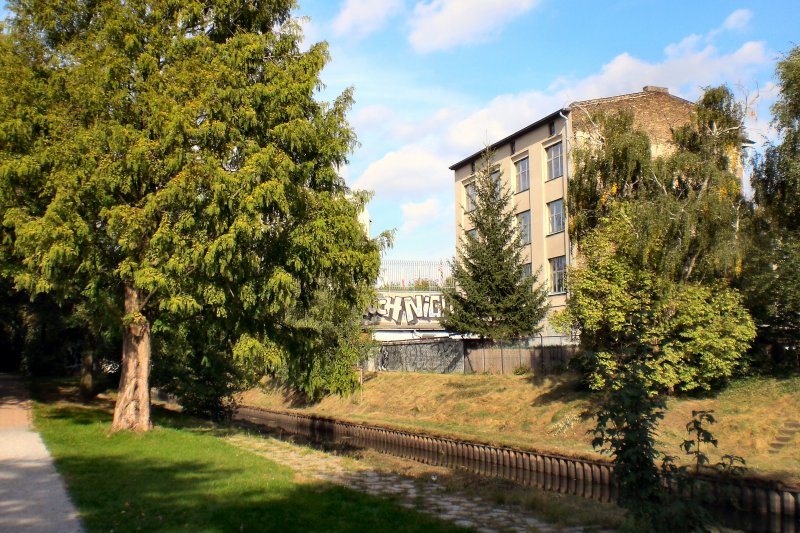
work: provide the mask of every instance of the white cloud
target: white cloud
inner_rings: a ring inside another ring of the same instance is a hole
[[[433,139],[464,114],[455,107],[443,107],[415,120],[409,117],[407,112],[400,113],[384,105],[369,105],[361,108],[352,116],[351,123],[356,131],[368,131],[372,134],[396,142],[402,142],[407,143]]]
[[[419,2],[415,5],[409,38],[410,43],[416,51],[422,53],[448,49],[461,45],[490,40],[492,35],[500,30],[502,26],[534,7],[540,0],[432,0]]]
[[[431,197],[421,202],[415,203],[405,203],[400,206],[403,220],[399,233],[405,235],[413,234],[416,230],[439,222],[443,217],[443,212],[442,205],[439,199],[435,197]]]
[[[430,110],[422,92],[408,97],[408,101],[364,107],[352,119],[358,131],[381,138],[382,149],[371,153],[371,163],[361,172],[353,171],[354,187],[376,191],[372,205],[379,205],[378,212],[389,221],[385,225],[400,228],[392,257],[418,257],[450,255],[454,244],[454,223],[453,176],[448,166],[480,150],[486,142],[494,142],[574,101],[640,91],[645,84],[669,87],[671,93],[692,100],[699,96],[703,86],[727,83],[735,89],[773,68],[774,59],[763,42],[747,42],[727,53],[710,44],[705,35],[691,35],[665,47],[663,56],[657,60],[646,60],[625,52],[612,58],[593,74],[580,78],[558,78],[542,90],[499,95],[479,107],[468,107],[466,97],[454,103],[437,101],[437,106]],[[768,105],[774,98],[774,87],[761,87],[757,115],[747,117],[748,134],[754,141],[761,141],[761,131],[768,131]],[[738,27],[744,19],[743,15],[731,16],[723,27]]]
[[[332,22],[332,29],[337,36],[347,36],[355,38],[361,38],[382,28],[391,17],[402,9],[404,0],[346,0],[340,12]]]
[[[739,9],[730,14],[724,22],[722,28],[726,30],[731,30],[742,29],[747,26],[752,18],[753,14],[749,9]]]
[[[599,72],[577,80],[561,79],[547,90],[501,95],[490,101],[486,106],[455,122],[449,129],[444,140],[450,149],[460,151],[464,157],[478,150],[487,142],[495,142],[534,121],[575,101],[640,91],[644,85],[666,86],[675,94],[691,100],[699,96],[702,87],[727,82],[734,85],[751,78],[750,73],[756,69],[773,64],[763,42],[747,42],[731,54],[721,54],[712,46],[699,47],[700,39],[689,38],[665,48],[665,59],[661,62],[647,62],[624,52],[603,66]]]
[[[706,36],[706,40],[710,41],[720,34],[726,31],[742,30],[747,27],[753,15],[752,11],[745,9],[738,9],[731,13],[725,20],[721,26],[710,31]]]
[[[425,192],[446,190],[448,185],[452,187],[453,180],[451,171],[447,168],[451,162],[444,158],[432,148],[414,144],[409,144],[396,151],[392,151],[386,154],[380,159],[370,164],[363,173],[353,184],[355,188],[375,191],[376,195],[398,198],[407,198]]]
[[[373,132],[378,130],[398,148],[380,155],[359,175],[355,175],[354,187],[376,191],[376,197],[406,200],[418,198],[420,194],[452,195],[453,177],[448,167],[457,161],[478,151],[487,143],[494,142],[574,101],[640,91],[644,85],[657,85],[669,87],[672,93],[693,100],[699,96],[702,87],[727,82],[735,86],[739,81],[753,78],[749,73],[773,64],[763,42],[748,42],[730,54],[721,54],[712,46],[700,47],[702,40],[683,40],[682,44],[666,46],[664,61],[649,62],[625,53],[614,58],[596,73],[581,79],[561,80],[544,91],[534,91],[496,96],[482,108],[469,112],[443,107],[439,112],[418,121],[403,119],[401,114],[381,105],[361,109],[354,120],[362,132],[370,124]]]

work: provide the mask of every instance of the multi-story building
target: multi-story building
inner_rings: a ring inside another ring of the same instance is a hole
[[[570,149],[585,140],[594,126],[590,117],[596,110],[611,114],[624,109],[633,113],[635,127],[644,130],[650,136],[653,155],[660,155],[671,149],[672,129],[690,121],[693,103],[669,94],[666,88],[646,86],[642,92],[576,102],[554,112],[489,146],[494,153],[493,167],[501,177],[502,183],[514,193],[514,206],[522,238],[527,272],[534,273],[540,270],[540,279],[549,287],[551,311],[559,310],[566,305],[565,275],[567,268],[574,260],[574,254],[567,229],[569,214],[566,210],[567,183],[571,174]],[[460,242],[462,234],[473,230],[466,214],[472,209],[473,182],[476,166],[485,148],[450,166],[455,175],[456,220],[456,243]],[[546,323],[544,335],[555,335]]]

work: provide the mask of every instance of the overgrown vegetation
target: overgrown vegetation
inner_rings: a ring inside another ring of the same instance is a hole
[[[665,393],[715,389],[746,369],[746,356],[757,330],[736,286],[740,278],[746,237],[741,230],[749,212],[740,186],[741,148],[744,141],[743,109],[726,87],[707,88],[693,110],[691,122],[672,131],[673,151],[662,157],[652,157],[647,136],[634,130],[632,118],[623,113],[610,117],[595,115],[590,122],[598,126],[592,137],[574,153],[576,176],[570,186],[571,232],[583,261],[568,273],[567,285],[572,296],[560,321],[580,331],[585,379],[591,388],[600,391],[594,444],[612,454],[615,476],[620,484],[620,503],[629,510],[631,523],[637,531],[705,530],[706,517],[695,508],[694,501],[670,496],[663,487],[685,472],[671,464],[671,458],[655,449],[659,420],[664,417]],[[697,446],[713,441],[701,425],[714,419],[694,418],[697,441],[684,441],[684,448],[700,464],[705,456]],[[659,457],[665,461],[660,470],[656,464]]]
[[[800,262],[800,47],[795,47],[777,66],[779,96],[773,107],[773,124],[780,134],[776,143],[768,143],[763,154],[755,158],[752,177],[755,205],[742,281],[748,305],[759,325],[759,350],[756,355],[756,362],[762,370],[782,372],[800,367],[800,271],[797,267]]]
[[[583,261],[568,273],[569,303],[561,322],[580,331],[588,384],[596,390],[610,385],[622,369],[640,367],[648,389],[662,391],[709,389],[745,367],[745,355],[756,330],[738,292],[730,286],[740,262],[739,221],[744,211],[735,162],[743,138],[742,111],[726,87],[708,89],[697,105],[693,123],[674,131],[674,152],[663,158],[652,158],[646,135],[633,131],[631,116],[594,117],[598,139],[575,151],[576,173],[570,187],[571,209],[576,213],[571,231]],[[587,193],[594,186],[597,195]]]
[[[506,341],[512,338],[534,336],[541,328],[540,323],[548,311],[547,288],[538,281],[538,273],[525,273],[520,231],[516,224],[511,191],[502,184],[500,171],[495,170],[492,151],[486,149],[477,164],[474,179],[469,187],[469,206],[457,206],[467,211],[466,215],[473,229],[464,232],[460,240],[458,253],[452,265],[452,276],[456,286],[443,289],[448,306],[444,308],[442,326],[449,331],[473,334],[498,341]]]
[[[366,375],[362,391],[358,396],[343,398],[334,395],[312,404],[303,403],[288,391],[270,382],[243,395],[241,402],[281,410],[297,410],[303,413],[394,427],[495,444],[596,459],[598,455],[591,445],[595,403],[592,395],[581,386],[580,376],[571,374],[548,377],[504,375],[443,375],[381,372]],[[771,452],[770,446],[788,420],[799,420],[791,414],[800,398],[800,378],[749,377],[735,380],[725,389],[697,395],[685,394],[664,398],[667,407],[659,424],[656,447],[659,452],[676,456],[677,466],[691,465],[691,458],[679,450],[687,436],[686,425],[693,411],[713,411],[716,418],[713,432],[721,447],[704,449],[712,465],[723,461],[723,455],[733,452],[745,458],[752,474],[775,478],[793,486],[800,483],[800,457],[796,453],[800,440],[800,431],[781,451]]]

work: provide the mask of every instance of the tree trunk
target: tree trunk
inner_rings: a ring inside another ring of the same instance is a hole
[[[140,311],[142,293],[127,283],[125,289],[125,317],[134,319],[124,328],[123,339],[122,368],[119,389],[112,426],[112,431],[124,430],[147,431],[151,429],[149,380],[151,349],[150,326]]]
[[[82,359],[80,381],[80,393],[83,398],[88,400],[94,398],[95,394],[94,372],[94,358],[93,349],[86,347],[82,355]]]

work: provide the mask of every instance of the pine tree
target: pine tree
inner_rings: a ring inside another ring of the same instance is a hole
[[[355,314],[364,309],[379,266],[379,245],[365,236],[356,218],[365,198],[350,196],[337,172],[356,140],[344,116],[352,103],[349,90],[329,104],[314,99],[328,54],[324,43],[301,50],[301,32],[291,13],[295,1],[73,0],[57,4],[13,0],[7,5],[14,16],[0,38],[0,199],[4,217],[6,274],[31,294],[47,292],[64,297],[82,297],[105,310],[123,332],[122,376],[112,428],[146,430],[150,427],[149,396],[152,336],[159,351],[180,350],[182,346],[158,341],[203,331],[232,365],[262,373],[305,355],[296,351],[313,347],[325,328],[307,327],[303,320],[323,289]]]
[[[442,325],[450,331],[473,334],[498,341],[534,335],[541,329],[540,323],[548,311],[547,291],[543,284],[537,284],[538,272],[530,276],[525,272],[519,232],[516,224],[511,192],[502,185],[501,174],[493,169],[491,152],[487,150],[480,159],[474,181],[474,209],[466,214],[474,229],[473,233],[465,232],[460,241],[460,250],[452,265],[452,273],[456,287],[444,290],[448,306],[445,310]]]

